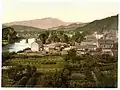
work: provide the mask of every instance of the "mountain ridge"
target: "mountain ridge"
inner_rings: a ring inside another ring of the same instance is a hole
[[[18,25],[29,26],[43,29],[46,29],[54,27],[59,27],[57,26],[65,25],[65,26],[70,24],[73,22],[66,22],[56,18],[48,17],[44,17],[46,18],[37,19],[29,20],[21,21],[17,21],[8,23],[4,23],[9,26],[14,25]]]

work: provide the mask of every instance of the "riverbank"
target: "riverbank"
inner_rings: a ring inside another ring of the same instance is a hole
[[[16,41],[16,42],[10,44],[6,41],[8,40],[4,40],[2,44],[3,44],[2,49],[3,52],[14,52],[23,51],[25,49],[30,47],[32,42],[34,42],[35,39],[34,38],[30,38],[29,40],[28,38],[28,43],[26,43],[26,39],[21,39]]]

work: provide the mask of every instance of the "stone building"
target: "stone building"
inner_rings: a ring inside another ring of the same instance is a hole
[[[35,52],[39,52],[39,51],[43,50],[43,45],[41,41],[37,41],[37,40],[31,44],[31,51]]]

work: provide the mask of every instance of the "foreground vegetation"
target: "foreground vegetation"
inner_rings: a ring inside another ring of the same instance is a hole
[[[57,70],[55,69],[63,68],[64,64],[64,61],[62,57],[58,56],[47,56],[49,57],[35,58],[24,58],[26,59],[14,58],[9,60],[5,62],[5,66],[8,65],[6,66],[11,66],[26,65],[34,66],[38,69],[37,70],[42,72],[43,70],[43,72],[51,70],[52,71]]]
[[[109,55],[95,55],[93,56],[88,54],[80,56],[76,56],[76,51],[73,49],[68,52],[68,55],[62,56],[52,56],[37,58],[26,58],[22,59],[18,58],[13,58],[9,59],[4,62],[4,65],[11,66],[13,66],[7,69],[3,69],[2,72],[2,86],[5,87],[54,87],[75,88],[101,87],[103,88],[108,87],[117,87],[117,58],[114,57]]]

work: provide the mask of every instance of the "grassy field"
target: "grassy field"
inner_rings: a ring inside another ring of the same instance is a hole
[[[7,60],[5,63],[6,66],[13,66],[22,65],[26,65],[35,66],[36,67],[38,71],[48,72],[49,70],[51,72],[57,70],[55,69],[60,69],[64,67],[64,61],[62,57],[60,56],[46,56],[48,57],[34,58],[28,58],[22,59],[24,58],[15,58]]]

